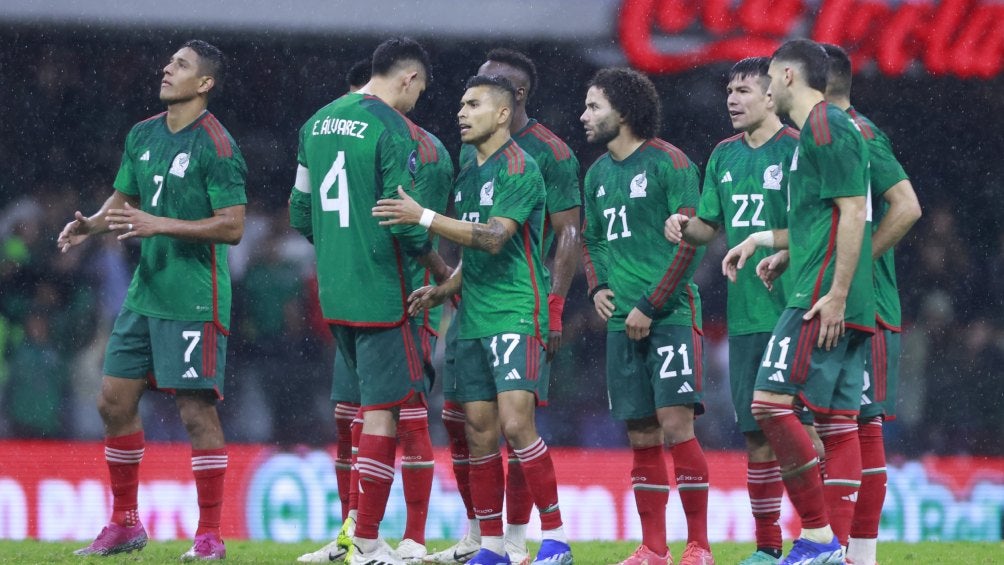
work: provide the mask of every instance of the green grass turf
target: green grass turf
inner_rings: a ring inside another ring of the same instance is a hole
[[[187,550],[191,543],[179,541],[166,542],[152,541],[140,552],[104,557],[76,557],[71,552],[85,544],[79,543],[0,540],[0,564],[31,564],[68,563],[83,564],[168,563],[177,562],[181,554]],[[914,544],[888,542],[879,545],[879,560],[882,565],[892,565],[916,563],[955,564],[1004,564],[1004,543],[929,542]],[[269,542],[235,540],[227,542],[228,554],[225,562],[235,564],[295,563],[299,555],[319,548],[324,544],[311,542],[288,544]],[[637,544],[630,542],[574,542],[572,545],[577,565],[600,565],[616,563],[631,553]],[[753,550],[752,544],[727,543],[714,543],[712,547],[718,565],[737,564]],[[674,556],[679,558],[684,546],[681,541],[670,544]],[[433,541],[428,544],[431,549],[444,549],[450,543]]]

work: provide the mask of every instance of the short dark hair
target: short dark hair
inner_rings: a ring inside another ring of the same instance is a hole
[[[430,59],[425,49],[416,41],[407,37],[395,37],[382,42],[375,50],[372,56],[371,72],[373,76],[387,76],[397,66],[407,61],[413,61],[422,65],[425,71],[427,83],[432,81],[432,69]]]
[[[482,86],[488,87],[505,98],[511,109],[515,108],[516,100],[516,88],[509,79],[499,75],[474,75],[469,78],[465,85],[466,89]]]
[[[188,48],[195,52],[199,57],[198,67],[201,75],[214,77],[214,88],[218,93],[222,88],[225,77],[227,62],[226,57],[219,48],[205,41],[196,39],[193,39],[183,43],[182,48]]]
[[[809,87],[822,92],[826,92],[827,77],[829,65],[829,59],[823,47],[817,42],[807,39],[794,39],[785,43],[773,53],[772,60],[794,62],[800,65],[804,72],[805,80]]]
[[[741,60],[734,64],[729,73],[728,78],[729,82],[746,78],[759,78],[765,93],[769,86],[769,70],[770,58],[766,57],[749,57]]]
[[[625,120],[635,135],[645,139],[657,137],[661,121],[661,105],[658,93],[654,85],[646,75],[629,68],[606,68],[598,71],[587,86],[600,88],[612,106]]]
[[[850,97],[852,82],[852,66],[850,58],[844,49],[839,46],[832,44],[823,43],[821,44],[829,59],[828,72],[827,87],[826,91],[832,95],[849,98]]]
[[[538,84],[538,76],[536,67],[534,63],[528,56],[521,52],[513,49],[505,48],[495,48],[488,52],[486,59],[492,61],[508,65],[521,71],[527,75],[529,82],[527,98],[534,92]]]
[[[371,79],[372,63],[371,59],[363,59],[353,64],[346,75],[346,80],[349,87],[362,87]]]

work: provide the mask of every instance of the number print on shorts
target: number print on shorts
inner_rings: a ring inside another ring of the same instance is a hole
[[[772,364],[771,362],[776,336],[772,335],[765,351],[762,366],[767,368],[772,367],[776,369],[783,370],[789,369],[786,360],[789,351],[789,347],[791,339],[790,337],[785,337],[777,342],[779,350],[778,360]]]
[[[689,358],[687,344],[682,344],[677,347],[671,345],[658,348],[657,353],[665,357],[660,370],[660,379],[672,378],[681,375],[685,376],[693,374]],[[670,370],[670,365],[677,354],[680,356],[683,367],[679,373],[675,370]]]
[[[191,363],[191,356],[201,338],[201,331],[182,331],[182,338],[186,340],[191,340],[184,354],[184,363]]]
[[[502,356],[501,364],[509,365],[511,355],[518,344],[520,339],[520,334],[506,333],[508,334],[502,334],[502,341],[508,343],[508,346]],[[500,361],[497,350],[499,336],[496,335],[492,337],[491,347],[494,360],[492,366],[496,367],[500,365]]]

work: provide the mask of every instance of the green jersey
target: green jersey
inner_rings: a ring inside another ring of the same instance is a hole
[[[834,106],[821,101],[812,109],[800,135],[800,141],[791,164],[790,185],[789,244],[793,279],[787,307],[808,309],[830,289],[835,271],[837,230],[840,213],[834,198],[863,196],[869,199],[868,151],[864,138],[849,115]],[[871,243],[871,227],[866,226],[860,255],[846,301],[845,326],[872,332],[875,321],[875,302],[872,278]],[[871,222],[870,211],[866,221]]]
[[[156,216],[192,221],[213,217],[213,210],[246,204],[245,183],[247,166],[234,140],[213,114],[207,111],[184,129],[172,134],[166,125],[166,111],[136,124],[128,134],[121,164],[114,182],[115,189],[128,196],[138,198],[143,211]],[[212,321],[225,333],[229,327],[232,295],[226,245],[187,241],[167,236],[142,238],[140,259],[128,290],[125,307],[141,315],[176,321]]]
[[[497,255],[473,248],[463,249],[462,292],[458,315],[460,339],[473,339],[508,333],[535,336],[542,340],[542,328],[547,328],[547,276],[541,254],[545,199],[544,182],[536,163],[511,139],[479,166],[476,161],[468,161],[461,169],[456,182],[454,194],[455,212],[460,220],[485,223],[492,217],[506,217],[520,225],[517,230]]]
[[[699,200],[699,176],[697,168],[681,150],[660,139],[650,139],[623,161],[616,161],[608,152],[600,157],[587,172],[584,189],[586,215],[584,232],[585,250],[584,264],[591,293],[600,288],[608,287],[613,291],[615,310],[608,324],[608,331],[622,331],[627,314],[635,307],[654,320],[652,325],[674,325],[701,328],[700,296],[691,278],[705,250],[685,243],[672,244],[663,237],[664,220],[670,215],[677,212],[693,216]]]
[[[564,211],[581,205],[581,195],[579,179],[579,162],[567,144],[547,128],[531,117],[527,125],[514,134],[513,139],[537,164],[545,183],[546,199],[545,206],[547,214]],[[555,238],[549,219],[545,217],[543,255],[547,256]],[[476,158],[476,151],[471,145],[463,145],[461,149],[461,167]]]
[[[719,143],[713,151],[707,164],[697,216],[703,220],[724,227],[729,249],[734,247],[755,232],[787,226],[788,184],[787,172],[799,138],[797,130],[783,126],[769,141],[757,148],[752,148],[746,141],[743,134],[738,134]],[[761,247],[747,262],[747,267],[738,271],[736,284],[728,285],[727,312],[729,335],[741,335],[772,331],[786,304],[785,288],[789,284],[790,274],[786,273],[773,283],[773,290],[768,290],[756,275],[755,266],[774,251]]]
[[[291,194],[291,224],[313,239],[316,254],[320,304],[326,322],[351,326],[384,327],[396,326],[407,321],[407,297],[412,284],[413,263],[406,260],[407,255],[419,256],[430,249],[426,230],[419,226],[382,227],[371,211],[378,198],[397,198],[398,186],[414,193],[414,176],[418,169],[432,160],[432,144],[419,142],[419,128],[376,96],[353,93],[342,96],[316,112],[300,130],[298,162],[307,179],[298,181]]]
[[[438,138],[426,130],[419,128],[419,143],[425,146],[426,159],[422,159],[415,176],[414,198],[424,206],[441,214],[445,214],[454,179],[454,168],[452,160],[446,148]],[[433,283],[431,273],[419,265],[415,264],[411,266],[412,272],[411,290]],[[426,311],[423,317],[423,323],[429,330],[436,332],[439,326],[442,314],[442,305]],[[433,248],[438,248],[438,239],[433,238]]]
[[[848,112],[858,125],[867,143],[869,156],[870,179],[872,192],[873,230],[877,229],[882,219],[888,211],[889,205],[883,195],[896,184],[909,178],[894,155],[889,138],[867,118],[851,107]],[[901,312],[895,268],[894,250],[890,249],[874,262],[874,274],[877,323],[885,328],[896,332],[900,331],[901,321]]]

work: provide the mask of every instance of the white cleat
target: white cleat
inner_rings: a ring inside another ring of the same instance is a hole
[[[429,555],[424,558],[424,563],[432,563],[450,565],[463,564],[470,560],[480,549],[480,541],[476,541],[466,536],[456,544],[442,551]]]
[[[421,563],[428,553],[425,545],[418,543],[411,539],[406,538],[400,542],[396,550],[397,555],[406,563]]]
[[[505,552],[509,557],[512,565],[529,565],[531,562],[528,549],[525,544],[522,546],[510,540],[506,539],[505,542]]]
[[[378,543],[375,549],[369,552],[362,552],[358,544],[356,544],[348,561],[349,565],[405,565],[406,562],[399,557],[396,551],[387,544],[382,538],[378,538]]]
[[[308,563],[325,563],[340,562],[344,561],[348,553],[348,549],[344,547],[339,546],[336,540],[313,552],[304,554],[297,558],[297,562]]]

